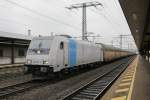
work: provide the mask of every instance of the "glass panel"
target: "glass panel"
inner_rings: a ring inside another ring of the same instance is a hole
[[[28,50],[28,53],[29,55],[40,54],[38,55],[43,54],[49,54],[50,49],[52,40],[48,39],[36,39],[32,40]]]
[[[38,55],[43,54],[49,54],[50,49],[29,49],[28,52],[29,55],[40,54]]]
[[[45,48],[50,48],[51,44],[51,41],[53,40],[45,39],[34,39],[36,40],[32,40],[30,46],[28,47],[34,49]]]

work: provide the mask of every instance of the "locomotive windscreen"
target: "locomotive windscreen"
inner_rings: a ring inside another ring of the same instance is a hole
[[[48,39],[33,39],[31,42],[27,53],[30,55],[39,54],[49,54],[50,49],[52,40]]]

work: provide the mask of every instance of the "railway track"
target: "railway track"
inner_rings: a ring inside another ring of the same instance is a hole
[[[86,85],[77,90],[71,94],[65,97],[64,100],[71,100],[69,99],[76,100],[91,100],[91,99],[100,97],[104,92],[121,73],[122,72],[124,71],[127,66],[132,60],[133,58],[131,60],[127,59],[125,62],[129,61],[127,62],[129,63],[123,63],[117,66],[116,68],[109,72],[104,74],[100,77],[99,77],[94,80],[90,82]],[[39,88],[38,87],[46,85],[50,83],[54,83],[56,82],[44,81],[39,81],[41,82],[32,80],[24,83],[22,83],[18,84],[9,86],[8,87],[0,88],[0,99],[3,98],[4,98],[15,95],[18,93],[20,93],[28,91],[35,88]]]
[[[131,57],[125,61],[125,64],[124,62],[118,65],[112,70],[108,72],[103,74],[103,75],[98,77],[82,87],[81,87],[70,94],[63,98],[63,100],[97,100],[101,98],[104,94],[106,91],[112,84],[121,74],[133,60],[136,57]]]
[[[13,95],[19,93],[24,92],[31,89],[44,85],[44,84],[48,82],[46,81],[39,82],[32,80],[24,83],[17,84],[2,88],[0,88],[0,98],[5,98],[5,97]]]

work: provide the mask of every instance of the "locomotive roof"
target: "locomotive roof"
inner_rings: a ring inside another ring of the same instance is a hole
[[[68,39],[69,38],[68,37],[60,35],[55,35],[57,36],[42,36],[32,38],[34,39],[51,39],[59,37]],[[69,39],[72,39],[76,41],[77,42],[88,44],[88,43],[92,44],[96,44],[95,43],[87,41],[81,40],[76,40],[75,38],[71,38],[71,36]]]
[[[51,39],[55,37],[53,36],[41,36],[37,37],[32,38],[34,39]]]

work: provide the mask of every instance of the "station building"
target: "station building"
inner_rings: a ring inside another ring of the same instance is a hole
[[[32,38],[33,37],[29,36],[26,35],[13,33],[5,32],[0,31],[0,65],[3,64],[16,64],[23,63],[25,62],[25,58],[28,47],[30,42]]]

